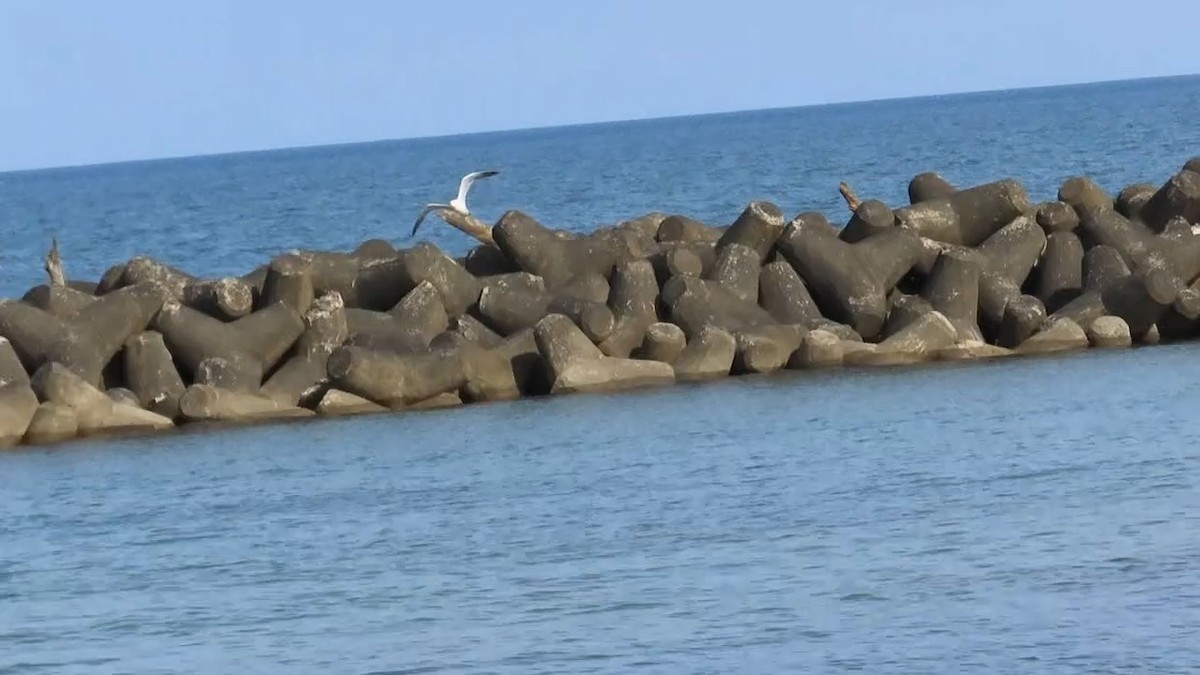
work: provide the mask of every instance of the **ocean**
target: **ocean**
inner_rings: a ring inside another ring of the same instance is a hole
[[[349,673],[676,673],[789,672],[1184,673],[1200,665],[1200,421],[1194,412],[1200,344],[981,364],[784,374],[613,395],[583,395],[355,419],[284,424],[0,452],[0,673],[344,672]],[[165,160],[0,174],[0,296],[17,297],[44,279],[41,258],[56,235],[71,278],[96,279],[109,265],[146,254],[201,276],[245,273],[287,248],[349,250],[365,239],[384,238],[401,247],[422,204],[453,197],[460,175],[483,167],[501,170],[471,192],[471,209],[489,222],[515,207],[554,227],[585,230],[655,210],[727,225],[753,199],[773,200],[788,214],[817,209],[844,223],[839,180],[863,196],[901,205],[911,176],[932,169],[961,186],[1014,176],[1039,200],[1052,199],[1064,178],[1085,173],[1113,192],[1132,182],[1161,183],[1200,150],[1200,76]],[[473,240],[432,219],[418,235],[460,255]]]

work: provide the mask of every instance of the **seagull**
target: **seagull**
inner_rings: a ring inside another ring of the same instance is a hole
[[[470,215],[467,205],[467,194],[476,180],[497,175],[500,172],[496,170],[475,171],[466,175],[461,179],[457,197],[447,204],[439,203],[431,203],[426,205],[419,215],[414,225],[410,238],[416,234],[423,221],[430,212],[444,210],[453,211],[463,216]]]

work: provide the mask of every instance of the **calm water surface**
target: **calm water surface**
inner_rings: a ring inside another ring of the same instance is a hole
[[[0,673],[348,672],[593,673],[828,672],[1185,673],[1200,665],[1200,418],[1200,345],[964,366],[782,375],[619,395],[533,400],[449,410],[0,453]],[[472,205],[487,218],[517,206],[556,226],[587,227],[658,208],[728,222],[749,198],[772,198],[791,212],[814,207],[841,214],[836,181],[849,180],[862,193],[900,203],[909,176],[932,167],[961,185],[1015,174],[1043,199],[1067,176],[1088,172],[1111,190],[1135,181],[1159,182],[1200,149],[1200,78],[1157,81],[10,174],[0,174],[3,295],[18,294],[41,279],[37,260],[56,231],[73,276],[96,277],[110,263],[144,252],[202,274],[242,272],[287,246],[348,248],[366,237],[405,233],[420,202],[443,198],[467,169],[496,164],[506,173],[480,186]],[[452,252],[469,245],[457,233],[434,225],[429,235]]]

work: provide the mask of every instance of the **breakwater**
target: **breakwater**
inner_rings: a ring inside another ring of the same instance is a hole
[[[909,364],[932,360],[987,358],[1188,339],[1200,332],[1200,238],[1192,229],[1200,220],[1200,160],[1194,158],[1165,182],[1131,185],[1112,195],[1086,177],[1071,178],[1046,202],[1038,202],[1014,179],[958,188],[933,172],[912,179],[907,206],[860,199],[843,185],[849,213],[842,228],[815,211],[788,218],[772,202],[753,201],[729,224],[701,223],[684,215],[650,214],[582,235],[552,230],[518,210],[505,213],[470,254],[454,260],[427,243],[400,250],[379,239],[347,252],[297,251],[285,253],[241,277],[204,278],[141,256],[116,265],[94,283],[67,279],[54,251],[47,261],[50,282],[0,306],[0,439],[5,445],[47,443],[82,436],[160,431],[188,425],[432,408],[548,394],[619,389],[786,369]]]

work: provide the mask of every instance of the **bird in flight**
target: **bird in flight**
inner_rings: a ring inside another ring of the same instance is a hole
[[[419,215],[413,227],[410,237],[415,236],[420,226],[428,214],[435,211],[450,210],[464,216],[470,215],[467,205],[467,194],[476,180],[497,175],[500,171],[494,170],[486,170],[469,173],[461,179],[457,197],[447,204],[439,203],[431,203],[426,205]]]

